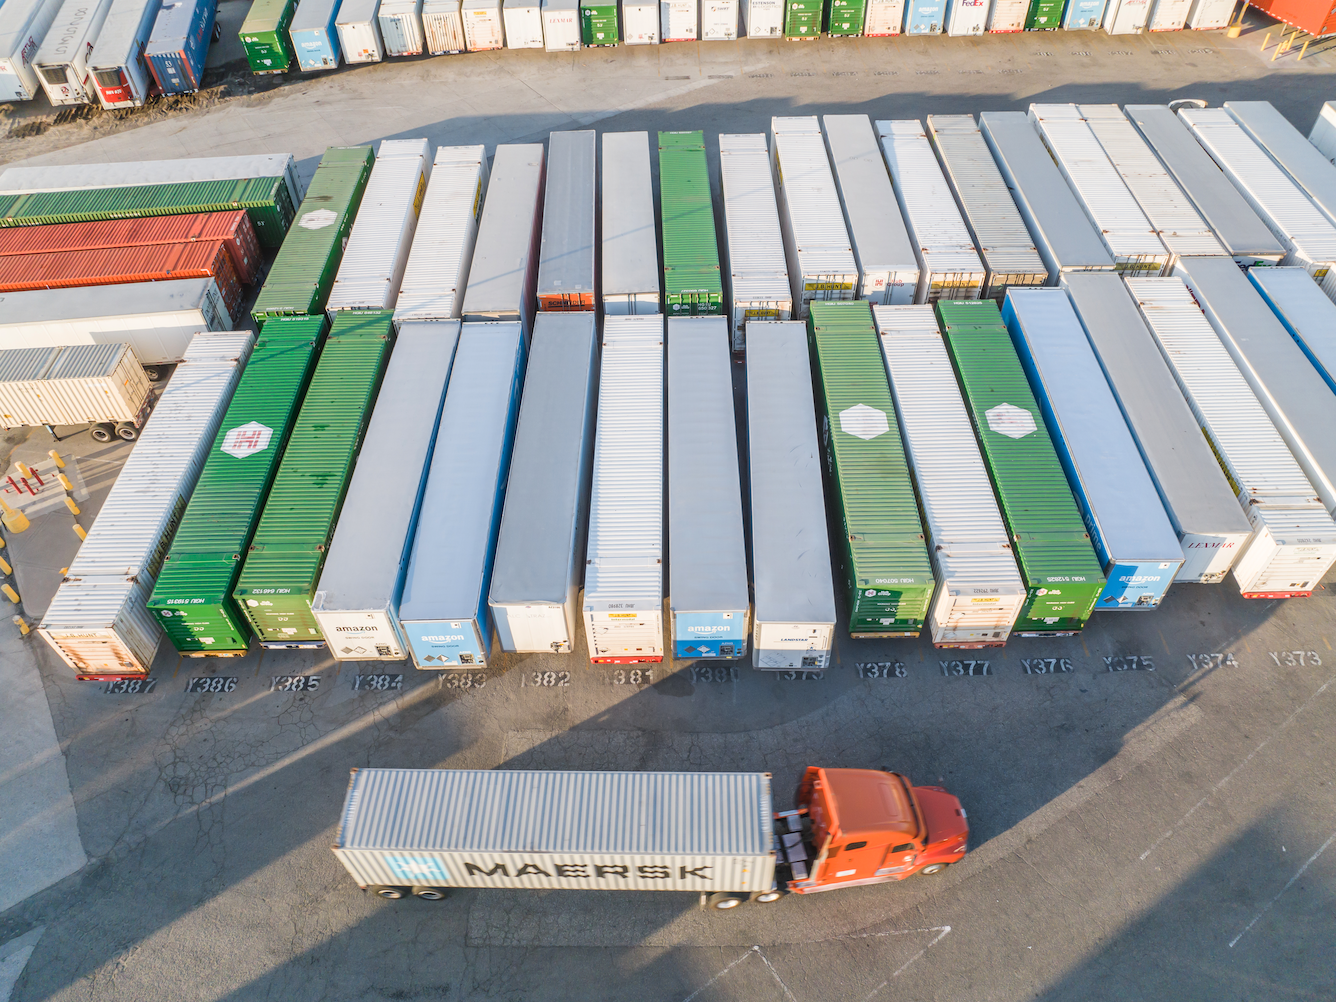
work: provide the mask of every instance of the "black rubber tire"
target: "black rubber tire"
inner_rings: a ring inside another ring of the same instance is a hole
[[[438,901],[443,900],[446,896],[446,889],[437,887],[425,886],[415,886],[412,890],[412,895],[422,900],[433,901]]]
[[[743,904],[745,899],[737,895],[725,892],[717,892],[710,895],[707,899],[707,904],[711,909],[721,911],[731,910]]]
[[[785,892],[781,889],[775,888],[773,889],[761,892],[752,895],[751,901],[762,904],[771,904],[781,899]]]
[[[113,441],[116,436],[114,425],[106,423],[93,424],[90,428],[90,435],[96,442],[105,443]]]
[[[934,863],[926,866],[917,872],[921,875],[929,876],[938,874],[945,871],[950,864],[944,863]]]
[[[144,366],[145,374],[149,381],[155,383],[161,380],[163,375],[163,371],[161,367],[153,365]]]
[[[389,900],[398,900],[406,897],[409,889],[397,886],[379,886],[372,889],[374,894],[381,898]]]
[[[118,438],[124,441],[133,441],[137,439],[139,434],[139,429],[133,424],[129,422],[123,422],[115,425],[115,433]]]

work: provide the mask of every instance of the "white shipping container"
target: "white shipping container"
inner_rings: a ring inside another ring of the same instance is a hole
[[[50,644],[60,658],[82,678],[110,675],[142,675],[148,672],[162,638],[161,630],[146,606],[153,583],[120,579],[116,580],[70,581],[62,584],[43,618],[38,634]]]
[[[547,52],[568,51],[579,51],[581,47],[581,31],[578,0],[542,0],[541,10],[543,21],[545,48]]]
[[[833,211],[840,201],[817,117],[772,117],[770,154],[778,193],[779,212],[794,299],[794,313],[798,318],[807,316],[807,303],[816,300],[856,300],[859,286],[858,269],[842,214]]]
[[[1111,35],[1131,33],[1140,33],[1144,31],[1149,17],[1151,0],[1109,0],[1102,24],[1105,31]]]
[[[983,264],[920,122],[916,120],[876,121],[876,128],[901,211],[907,223],[919,263],[920,277],[913,302],[923,304],[943,299],[978,299],[987,278]]]
[[[0,350],[0,427],[75,425],[103,422],[138,422],[150,403],[151,385],[131,346],[124,343]]]
[[[504,25],[502,13],[501,0],[462,0],[462,13],[467,50],[471,52],[493,50],[502,48],[504,44]]]
[[[1210,30],[1228,27],[1230,23],[1237,5],[1235,0],[1192,0],[1186,24],[1188,28],[1196,30]]]
[[[0,101],[31,100],[41,86],[32,59],[61,7],[63,0],[11,0],[0,6]]]
[[[657,242],[657,223],[650,168],[649,136],[646,132],[604,133],[602,140],[601,203],[601,291],[605,315],[659,314],[661,308],[662,274],[659,265]]]
[[[624,0],[621,7],[623,43],[628,45],[647,44],[658,44],[660,40],[659,2],[636,3]]]
[[[461,0],[424,0],[422,18],[428,52],[433,55],[463,53],[467,46]]]
[[[664,317],[609,316],[604,319],[602,353],[582,615],[591,662],[620,664],[663,661],[664,651],[663,632],[664,356]]]
[[[745,326],[751,321],[788,320],[792,315],[792,296],[779,221],[766,139],[763,134],[721,134],[719,138],[722,192],[724,201],[726,266],[730,281],[732,350],[740,352],[745,344]]]
[[[496,147],[488,190],[480,221],[463,304],[463,318],[467,321],[518,320],[528,338],[536,305],[536,288],[542,215],[544,171],[544,147],[540,144],[503,144]]]
[[[143,54],[158,14],[162,8],[161,0],[113,0],[95,46],[88,57],[96,97],[106,110],[142,106],[156,85]]]
[[[1224,108],[1254,141],[1264,150],[1319,208],[1329,221],[1336,222],[1336,166],[1311,143],[1271,104],[1265,101],[1225,102]]]
[[[305,190],[297,175],[295,159],[292,154],[255,155],[60,165],[44,165],[40,167],[10,167],[0,174],[0,194],[98,189],[175,183],[272,177],[282,177],[294,207],[300,203]]]
[[[421,55],[425,47],[423,20],[424,0],[382,0],[378,13],[378,21],[387,56]],[[430,0],[434,6],[444,2],[447,6],[455,4],[458,0]]]
[[[1322,293],[1307,273],[1301,269],[1281,267],[1251,270],[1248,276],[1272,310],[1331,388],[1336,393],[1336,305]]]
[[[1174,31],[1183,29],[1191,5],[1194,0],[1155,0],[1154,7],[1148,22],[1148,31]]]
[[[919,280],[919,264],[869,120],[865,115],[827,115],[822,118],[826,143],[840,197],[843,216],[849,232],[859,278],[858,298],[877,304],[907,305],[913,302]]]
[[[502,9],[506,47],[511,49],[532,48],[543,48],[544,43],[541,8],[539,0],[505,0]]]
[[[660,0],[661,34],[663,42],[684,41],[696,41],[698,30],[698,0]]]
[[[723,40],[732,41],[738,38],[738,0],[700,0],[700,37],[702,41]]]
[[[1324,104],[1314,125],[1309,135],[1309,140],[1328,161],[1336,163],[1336,101],[1329,101]]]
[[[385,50],[379,27],[378,14],[381,0],[342,0],[336,18],[336,27],[343,56],[348,63],[377,63],[384,58]]]
[[[382,140],[327,305],[328,313],[349,309],[391,310],[395,308],[430,174],[430,144],[426,139]]]
[[[782,35],[785,4],[784,0],[740,0],[744,34],[748,37],[777,37]],[[892,0],[895,4],[902,5],[904,0]]]
[[[87,61],[111,7],[111,0],[66,0],[53,22],[33,61],[48,99],[53,106],[87,104],[96,102],[95,89]]]
[[[554,131],[549,134],[546,185],[537,281],[538,308],[544,311],[579,310],[597,310],[596,287],[596,133],[592,130],[582,131]]]
[[[1030,4],[1029,0],[994,0],[992,11],[989,19],[988,28],[989,32],[1015,32],[1024,30],[1024,26]]]
[[[947,34],[953,36],[983,35],[988,20],[990,0],[950,0],[947,25]]]

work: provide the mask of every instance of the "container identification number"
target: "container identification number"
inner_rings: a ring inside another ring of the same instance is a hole
[[[1036,658],[1034,659],[1020,659],[1026,674],[1051,674],[1072,672],[1074,667],[1069,658]]]
[[[103,692],[109,694],[147,694],[155,688],[158,679],[152,677],[144,678],[110,680],[103,688]]]
[[[544,672],[535,671],[521,673],[521,687],[564,687],[570,685],[571,675],[570,671],[548,671]]]
[[[867,679],[878,678],[882,679],[907,677],[907,667],[903,662],[897,661],[887,662],[856,663],[855,667],[860,678]]]
[[[276,675],[271,678],[270,691],[296,692],[301,691],[314,691],[318,689],[321,681],[321,675]]]
[[[354,691],[375,691],[402,690],[404,676],[399,674],[378,673],[380,674],[354,675],[352,687]]]
[[[980,661],[972,660],[954,660],[950,661],[938,661],[944,676],[989,676],[993,674],[990,661],[984,660]]]
[[[238,677],[212,676],[197,676],[190,679],[185,690],[188,693],[210,693],[231,692],[236,689],[239,681]]]

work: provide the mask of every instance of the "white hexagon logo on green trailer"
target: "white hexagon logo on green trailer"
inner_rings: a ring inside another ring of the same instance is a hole
[[[858,404],[839,413],[840,428],[846,433],[864,440],[870,440],[888,432],[889,426],[886,414],[880,410],[864,404]]]
[[[250,422],[227,431],[220,450],[237,458],[245,458],[265,450],[269,444],[272,436],[272,429],[257,422]]]
[[[1003,403],[987,411],[985,415],[989,426],[996,433],[1015,439],[1020,439],[1036,431],[1037,427],[1035,420],[1029,411],[1007,403]]]

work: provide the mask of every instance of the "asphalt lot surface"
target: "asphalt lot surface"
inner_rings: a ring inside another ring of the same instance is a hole
[[[708,1000],[1336,999],[1336,917],[1336,578],[1309,600],[1243,602],[1233,586],[1176,585],[1158,613],[1099,613],[1080,639],[1019,641],[976,656],[973,676],[924,641],[838,641],[835,666],[818,679],[667,664],[640,671],[589,666],[582,646],[573,656],[498,656],[487,672],[420,673],[404,665],[335,665],[323,652],[252,652],[242,660],[180,660],[165,642],[148,692],[122,693],[77,682],[41,641],[0,624],[0,679],[8,690],[39,678],[64,760],[86,866],[24,855],[37,890],[0,913],[0,998],[14,969],[13,1000]],[[46,162],[292,150],[310,171],[324,146],[424,134],[437,143],[533,141],[558,128],[661,129],[765,132],[771,115],[865,112],[881,118],[1026,107],[1029,101],[1271,100],[1306,133],[1322,101],[1336,97],[1332,55],[1267,60],[1257,33],[1232,41],[1218,33],[1122,38],[1083,33],[995,38],[672,46],[556,55],[522,52],[389,63],[308,79],[61,150],[61,127],[45,131],[31,149]],[[382,901],[362,894],[329,851],[350,768],[361,766],[752,770],[774,772],[779,807],[806,764],[894,768],[957,793],[970,813],[972,854],[942,875],[710,914],[692,896],[460,890],[441,903]],[[9,545],[30,616],[37,616],[76,545],[68,513],[50,512]],[[59,810],[59,789],[23,801],[12,793],[23,764],[0,761],[0,829]],[[104,467],[118,458],[82,436],[62,445],[88,473],[90,515],[110,485]],[[4,440],[29,462],[51,446],[40,431]],[[0,727],[13,727],[34,702],[0,699]],[[218,692],[187,692],[198,677],[236,680]]]

